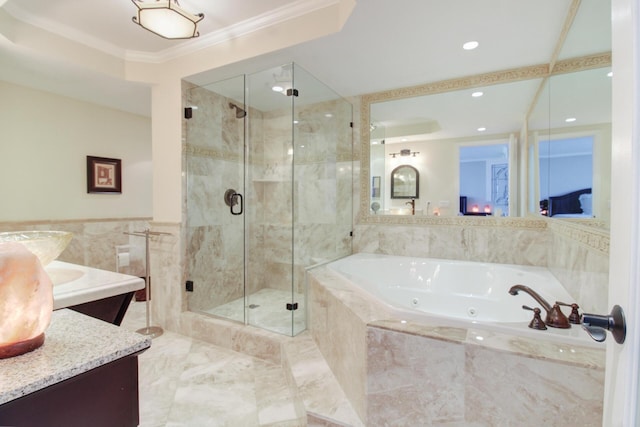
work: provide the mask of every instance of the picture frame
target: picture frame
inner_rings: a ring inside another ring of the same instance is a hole
[[[96,193],[121,194],[122,190],[121,165],[121,159],[117,159],[92,156],[87,156],[87,193]]]
[[[372,198],[378,198],[380,197],[381,185],[381,177],[379,176],[373,176],[372,179],[372,195],[371,193]]]

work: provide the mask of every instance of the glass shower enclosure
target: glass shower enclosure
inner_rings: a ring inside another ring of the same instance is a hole
[[[189,283],[188,310],[240,322],[290,336],[294,336],[306,329],[306,301],[305,270],[309,267],[351,253],[352,209],[352,106],[298,65],[290,63],[259,72],[201,86],[185,83],[184,96],[188,111],[185,121],[184,167],[186,176],[185,233],[185,276]]]

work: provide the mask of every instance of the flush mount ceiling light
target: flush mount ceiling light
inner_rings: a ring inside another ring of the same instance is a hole
[[[469,41],[463,44],[463,49],[466,50],[471,50],[476,49],[479,45],[480,44],[476,41]]]
[[[145,29],[161,37],[168,39],[186,39],[198,37],[197,24],[204,18],[204,14],[191,14],[180,7],[177,0],[131,0],[138,9],[137,15],[132,18],[133,22],[139,25]]]

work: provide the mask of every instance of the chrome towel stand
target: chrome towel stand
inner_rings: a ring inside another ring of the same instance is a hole
[[[157,236],[160,235],[171,235],[171,233],[159,232],[150,231],[147,227],[144,231],[124,232],[124,234],[129,235],[145,237],[145,288],[146,296],[145,300],[146,306],[146,327],[137,330],[136,332],[153,338],[160,336],[163,332],[162,328],[157,326],[150,326],[150,310],[149,306],[150,296],[150,247],[149,243],[151,235]]]

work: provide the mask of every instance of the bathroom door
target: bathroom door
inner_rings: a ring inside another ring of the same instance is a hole
[[[192,285],[187,290],[188,310],[245,323],[244,301],[245,289],[245,228],[244,224],[247,199],[245,193],[245,122],[246,118],[244,97],[245,89],[244,75],[202,86],[193,86],[185,91],[185,130],[186,210],[186,244],[185,277]]]
[[[640,158],[638,154],[640,147],[640,82],[638,64],[640,48],[635,41],[640,39],[639,6],[636,0],[617,0],[612,2],[613,53],[613,96],[612,175],[610,268],[609,287],[609,306],[619,304],[624,308],[627,324],[627,335],[624,345],[617,344],[609,337],[607,341],[607,359],[603,426],[637,426],[640,421],[638,387],[640,366],[640,272],[638,268],[640,264]]]

